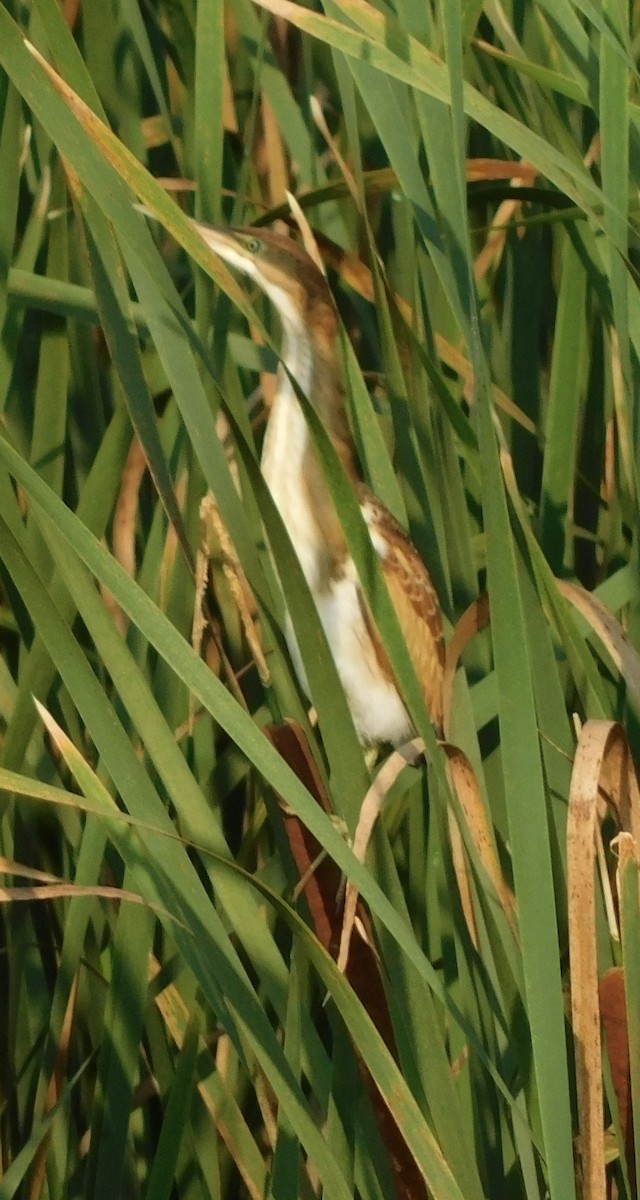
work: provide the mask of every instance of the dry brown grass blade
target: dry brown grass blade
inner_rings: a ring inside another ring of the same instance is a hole
[[[73,1029],[78,986],[78,972],[73,977],[58,1043],[54,1067],[46,1093],[43,1116],[50,1112],[60,1100],[66,1080],[69,1051]],[[42,1193],[46,1177],[46,1165],[51,1136],[51,1129],[49,1129],[39,1146],[34,1161],[28,1195],[29,1200],[38,1200]]]
[[[477,281],[482,280],[491,265],[497,265],[502,257],[508,230],[507,226],[522,209],[522,201],[505,199],[499,206],[491,224],[484,247],[475,259],[474,272]],[[522,162],[520,171],[516,172],[510,163],[509,166],[511,171],[510,180],[512,186],[533,186],[538,173],[537,169],[530,164]],[[477,160],[476,165],[477,174],[472,177],[481,180],[504,178],[504,175],[497,174],[495,161],[487,160],[482,174],[482,160]],[[520,229],[520,236],[524,236],[524,229]],[[505,164],[498,164],[499,168]]]
[[[282,814],[298,872],[307,876],[305,891],[317,936],[335,957],[343,910],[338,900],[340,873],[335,863],[326,855],[320,855],[321,847],[294,813],[284,805]],[[345,973],[351,986],[396,1060],[398,1056],[390,1013],[376,955],[366,931],[368,922],[364,906],[359,906],[355,926],[356,936],[352,937]],[[358,1062],[369,1092],[378,1124],[380,1137],[387,1151],[395,1182],[395,1196],[400,1200],[427,1200],[425,1182],[391,1112],[373,1080],[362,1058],[358,1054]],[[269,727],[266,731],[273,743],[325,811],[331,811],[329,799],[323,787],[303,732],[294,721],[284,725]],[[422,752],[422,744],[416,742],[395,765],[398,769]],[[372,802],[369,818],[375,820],[375,806]],[[314,870],[309,876],[308,863],[317,863]],[[384,790],[380,789],[382,800],[388,790],[389,782]]]
[[[446,745],[449,774],[464,813],[469,831],[481,861],[494,886],[512,931],[517,937],[517,923],[514,897],[503,876],[481,793],[472,766],[464,753],[453,745]],[[423,742],[416,739],[393,753],[384,765],[364,799],[354,839],[353,853],[363,863],[372,832],[387,793],[404,766],[415,761],[424,750]],[[444,728],[449,729],[453,683],[460,655],[470,639],[490,623],[488,597],[484,594],[468,608],[459,621],[447,649],[444,678]],[[454,868],[466,921],[473,941],[477,945],[477,933],[473,905],[471,884],[461,836],[454,815],[449,814],[449,823]],[[347,886],[338,964],[339,969],[344,972],[348,958],[358,899],[358,890],[350,881]]]
[[[465,174],[467,182],[471,183],[481,181],[511,181],[518,178],[528,186],[533,186],[539,173],[536,167],[519,160],[480,158],[469,158],[465,164]],[[391,167],[377,167],[366,170],[363,175],[365,196],[371,199],[394,192],[400,187],[396,171]],[[307,208],[315,207],[324,197],[324,188],[299,194],[300,202]],[[338,182],[331,180],[331,196],[340,199],[350,193],[344,179]],[[286,219],[287,215],[282,205],[268,215],[268,220]],[[255,208],[264,207],[256,196],[252,196],[251,203]]]
[[[289,185],[289,175],[285,148],[281,132],[272,107],[267,95],[263,90],[261,101],[262,125],[264,138],[263,152],[269,202],[273,207],[283,202]]]
[[[443,726],[446,739],[450,737],[450,725],[452,701],[454,683],[460,657],[471,639],[490,625],[490,612],[488,595],[484,593],[465,610],[457,623],[452,637],[447,645],[443,680]]]
[[[212,528],[220,545],[222,557],[222,568],[239,615],[245,635],[262,683],[266,685],[270,684],[270,674],[262,646],[259,628],[256,618],[256,609],[255,600],[234,546],[222,518],[216,501],[212,494],[208,493],[201,502],[200,511],[203,533],[201,553],[208,559],[210,547],[209,542],[209,533]],[[202,597],[196,595],[196,613],[194,617],[194,637],[196,632],[195,625]],[[202,566],[197,572],[199,592],[202,588]]]
[[[367,792],[361,807],[352,847],[354,855],[360,863],[364,863],[369,842],[384,801],[391,787],[404,767],[416,761],[424,752],[424,744],[421,739],[416,738],[393,752],[384,764],[373,783]],[[357,886],[351,881],[347,881],[345,897],[344,912],[337,963],[338,969],[344,973],[349,960],[351,943],[356,917],[359,894]]]
[[[480,790],[471,764],[462,751],[449,743],[445,748],[449,759],[448,772],[466,818],[468,828],[482,862],[494,884],[512,930],[516,933],[515,905],[513,897],[503,878]],[[451,737],[451,720],[454,684],[460,658],[469,641],[490,624],[489,596],[483,594],[467,608],[457,623],[446,651],[443,685],[443,728],[447,738]],[[464,914],[471,939],[478,946],[477,926],[474,912],[471,881],[461,833],[454,815],[450,810],[448,817],[453,864]]]
[[[474,274],[477,282],[482,280],[491,266],[497,267],[502,257],[510,225],[514,218],[522,212],[522,202],[515,199],[505,199],[499,206],[491,223],[484,247],[477,256],[474,265]],[[531,167],[527,164],[523,164],[523,174],[514,176],[511,180],[512,186],[517,187],[531,185],[537,173],[534,168],[533,178]],[[521,226],[518,230],[518,236],[522,239],[526,230]]]
[[[637,948],[637,931],[634,926],[640,883],[640,856],[635,838],[629,832],[623,831],[614,840],[618,857],[616,876],[617,893],[620,901],[621,931],[625,966],[623,971],[624,991],[622,1000],[631,1005],[630,1022],[626,1025],[627,1055],[631,1075],[629,1104],[626,1116],[628,1124],[623,1136],[631,1194],[637,1196],[638,1156],[635,1138],[637,1127],[637,1112],[636,1075],[638,1060],[636,1022],[637,992],[634,987],[635,964],[631,961]],[[630,1010],[625,1007],[625,1019]],[[635,892],[635,904],[632,897]]]
[[[318,842],[293,811],[282,805],[283,820],[294,860],[316,934],[320,942],[331,954],[335,955],[335,928],[339,918],[340,905],[338,899],[341,881],[341,871],[327,855],[321,856]],[[282,724],[266,726],[265,732],[274,746],[314,797],[325,813],[332,815],[331,802],[303,732],[297,722],[290,720]]]
[[[629,810],[629,779],[632,768],[627,740],[621,727],[614,722],[588,721],[581,730],[571,778],[567,834],[569,913],[569,942],[571,985],[571,1006],[576,1065],[579,1133],[578,1153],[584,1200],[602,1200],[605,1194],[604,1108],[602,1083],[600,1018],[597,967],[595,886],[595,842],[596,824],[603,794],[619,814]]]
[[[63,7],[63,13],[64,19],[71,29],[74,29],[82,6],[82,0],[64,0]]]
[[[356,255],[350,254],[324,236],[317,235],[317,239],[322,251],[325,262],[329,264],[346,284],[371,303],[375,303],[375,291],[372,272]],[[458,374],[464,385],[465,396],[472,402],[474,394],[474,379],[471,363],[460,350],[436,331],[435,336],[436,351],[442,362]],[[495,404],[510,418],[533,435],[537,437],[537,427],[503,390],[493,383],[492,394]],[[393,298],[402,319],[412,330],[416,326],[412,308],[402,296],[394,292]]]
[[[517,911],[515,898],[503,875],[483,797],[472,765],[462,749],[448,744],[444,746],[448,759],[448,774],[463,811],[467,827],[481,863],[494,888],[514,937],[518,939]],[[471,936],[474,937],[475,921],[471,904],[471,891],[467,873],[466,860],[462,848],[462,840],[457,832],[456,841],[460,843],[459,855],[462,859],[460,872],[454,856],[454,863],[464,909]],[[455,820],[450,813],[450,830]],[[469,905],[471,914],[466,913]]]
[[[55,883],[43,883],[36,886],[0,887],[0,903],[53,900],[64,898],[72,898],[92,896],[110,900],[130,902],[150,909],[158,915],[170,918],[174,924],[178,924],[187,929],[185,925],[161,906],[152,902],[137,894],[120,888],[104,885],[78,885],[68,882],[57,882]],[[25,874],[27,869],[23,868],[20,873]]]
[[[578,585],[562,580],[556,580],[558,590],[582,615],[600,639],[624,680],[628,689],[636,704],[640,707],[640,655],[629,639],[621,624],[608,608],[594,595]]]
[[[139,439],[134,437],[126,460],[112,524],[112,546],[114,557],[133,579],[136,574],[136,563],[135,540],[140,488],[147,468],[147,461]],[[127,632],[129,621],[124,611],[108,590],[101,584],[101,591],[105,602],[120,633],[124,636]]]
[[[291,212],[300,232],[305,250],[324,276],[326,274],[326,269],[319,250],[317,241],[310,224],[301,206],[293,193],[287,190],[286,196]]]
[[[360,199],[355,178],[339,149],[336,139],[332,137],[318,97],[314,95],[310,99],[311,112],[314,122],[322,135],[343,178],[351,198],[357,210],[361,207]]]
[[[498,266],[501,259],[506,242],[509,222],[521,211],[522,203],[517,200],[505,200],[498,208],[489,230],[485,244],[477,256],[474,265],[474,274],[476,282],[480,282],[492,266]]]
[[[606,1047],[611,1069],[612,1080],[617,1102],[621,1134],[629,1170],[633,1167],[634,1159],[629,1045],[624,980],[624,971],[622,967],[613,967],[602,976],[599,985],[599,998],[601,1018],[606,1036]]]
[[[197,654],[201,656],[206,624],[204,602],[208,584],[209,574],[209,562],[211,550],[210,539],[210,527],[206,526],[200,512],[201,529],[201,543],[196,555],[195,572],[195,589],[191,636],[191,645]],[[189,699],[187,729],[189,736],[193,736],[196,712],[195,698],[190,694]]]
[[[114,556],[131,577],[135,577],[136,569],[135,536],[140,489],[147,467],[146,456],[138,438],[134,438],[130,447],[123,473],[122,480],[114,513],[112,531],[112,543]]]
[[[610,353],[611,375],[617,439],[619,471],[624,480],[624,492],[638,500],[636,485],[636,454],[634,434],[629,417],[628,388],[622,365],[618,330],[612,324],[608,329],[610,337]]]
[[[533,186],[539,174],[538,168],[531,164],[524,161],[518,161],[487,158],[474,158],[466,160],[466,178],[468,182],[478,181],[499,180],[509,181],[513,184],[518,183],[528,186]]]
[[[218,1132],[238,1170],[251,1200],[263,1200],[264,1192],[260,1189],[246,1167],[242,1144],[236,1134],[239,1126],[245,1124],[244,1118],[231,1093],[225,1089],[222,1074],[217,1070],[212,1056],[212,1070],[197,1081],[197,1089],[214,1128]],[[155,996],[155,1002],[168,1034],[178,1049],[182,1049],[185,1030],[189,1022],[189,1012],[175,985],[171,983]],[[160,969],[159,963],[151,955],[150,962],[150,981],[154,980]],[[210,1053],[210,1049],[201,1038],[201,1049]]]
[[[14,875],[31,880],[38,883],[57,884],[60,882],[59,877],[52,874],[26,865],[4,856],[0,856],[0,873]]]
[[[234,88],[230,78],[229,65],[229,61],[226,60],[224,66],[223,89],[223,105],[222,122],[225,130],[236,135],[239,133],[239,125],[235,101]]]
[[[169,521],[160,566],[158,580],[158,603],[163,610],[166,608],[178,550],[180,543],[176,529],[173,523]],[[184,513],[188,478],[187,471],[183,471],[174,486],[176,501],[180,511]]]

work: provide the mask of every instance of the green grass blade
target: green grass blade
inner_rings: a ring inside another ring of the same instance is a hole
[[[151,1167],[146,1192],[146,1200],[170,1200],[181,1143],[187,1132],[191,1105],[196,1077],[199,1034],[197,1018],[193,1018],[187,1030],[176,1068],[175,1076],[168,1098],[156,1151]]]

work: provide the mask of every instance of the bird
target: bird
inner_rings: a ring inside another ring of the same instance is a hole
[[[360,741],[365,746],[404,744],[415,732],[362,587],[312,441],[293,380],[319,416],[353,486],[435,728],[440,731],[442,720],[444,652],[442,617],[437,594],[425,564],[405,531],[361,478],[347,418],[338,346],[339,316],[327,279],[308,253],[294,239],[268,229],[249,227],[222,227],[195,222],[207,245],[228,265],[255,282],[275,308],[281,324],[282,341],[275,393],[263,441],[261,471],[283,520],[314,599]],[[302,689],[310,699],[309,683],[289,616],[284,635]]]

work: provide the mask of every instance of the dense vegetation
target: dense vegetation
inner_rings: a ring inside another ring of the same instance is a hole
[[[283,0],[4,0],[0,6],[0,797],[2,871],[0,974],[0,1197],[101,1200],[427,1196],[448,1200],[633,1197],[640,1142],[640,808],[632,757],[640,748],[639,392],[637,6],[576,0],[326,1],[322,12]],[[295,195],[316,238],[341,312],[346,399],[365,478],[412,535],[435,579],[445,615],[453,691],[445,746],[436,741],[351,496],[320,430],[314,434],[361,577],[426,753],[410,762],[362,753],[284,529],[265,493],[257,465],[280,333],[263,297],[243,291],[208,250],[187,216],[223,223],[296,222],[286,191]],[[346,976],[324,948],[339,936],[339,871],[358,885],[376,948],[368,951],[358,922]],[[281,636],[284,606],[264,537],[267,531],[308,668],[317,722],[310,720]],[[208,491],[210,576],[203,601],[197,583],[201,501]],[[381,805],[363,866],[351,848],[363,802]],[[299,895],[302,826],[327,850]]]

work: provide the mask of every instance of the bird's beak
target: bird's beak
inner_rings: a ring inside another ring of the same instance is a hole
[[[193,224],[203,239],[211,249],[222,257],[226,259],[228,253],[237,245],[227,229],[221,227],[215,226],[193,219]]]
[[[194,220],[194,225],[209,248],[227,263],[247,275],[255,278],[255,269],[251,259],[239,244],[232,232],[225,228],[214,226]]]

